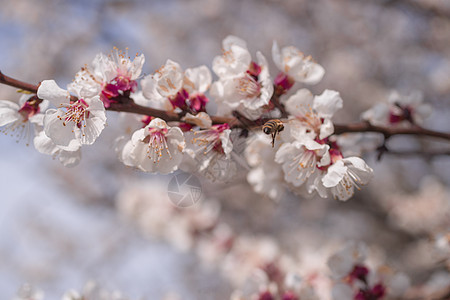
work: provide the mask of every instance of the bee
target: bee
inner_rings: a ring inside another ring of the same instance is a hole
[[[274,147],[275,140],[277,133],[278,133],[284,130],[284,126],[282,121],[278,119],[273,119],[268,121],[263,125],[262,129],[264,133],[268,135],[271,134],[272,138],[272,147]]]

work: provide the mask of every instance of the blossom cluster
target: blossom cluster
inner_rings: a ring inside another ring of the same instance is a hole
[[[266,57],[259,51],[253,58],[244,40],[234,36],[228,36],[222,42],[223,53],[213,58],[212,69],[218,79],[214,81],[210,69],[204,65],[183,70],[179,64],[169,59],[164,65],[151,75],[143,76],[144,55],[138,55],[133,59],[116,48],[110,55],[98,54],[90,65],[86,65],[75,75],[75,79],[63,90],[53,79],[40,82],[36,95],[23,95],[19,105],[9,101],[0,101],[0,124],[5,132],[17,132],[18,136],[34,136],[34,146],[39,152],[57,157],[66,166],[74,166],[81,160],[81,146],[93,144],[107,125],[106,110],[126,111],[123,107],[132,104],[177,116],[173,119],[154,116],[150,113],[141,117],[131,116],[127,125],[133,132],[126,132],[116,139],[115,148],[120,160],[126,165],[146,172],[168,174],[180,169],[189,172],[201,174],[212,180],[228,181],[236,174],[237,164],[232,154],[233,146],[232,131],[241,130],[241,135],[251,134],[245,153],[250,170],[247,179],[257,192],[266,194],[275,199],[279,198],[285,185],[299,195],[308,196],[333,197],[342,200],[348,200],[356,190],[370,181],[373,171],[359,156],[347,155],[345,138],[334,135],[333,115],[344,106],[339,92],[326,89],[319,95],[314,95],[305,87],[293,91],[295,85],[311,85],[319,83],[326,72],[323,67],[293,46],[280,49],[277,43],[273,43],[272,58],[280,72],[272,80]],[[420,96],[415,94],[405,97],[393,93],[388,105],[380,104],[363,114],[363,119],[375,125],[404,124],[419,125],[429,113],[429,106],[423,104]],[[230,120],[236,116],[245,127],[237,129]],[[213,110],[224,122],[210,116]],[[256,132],[262,126],[265,134]],[[350,148],[357,148],[354,142]]]
[[[234,231],[221,217],[221,206],[215,201],[210,199],[189,210],[177,208],[170,203],[164,190],[159,183],[149,182],[146,184],[136,183],[125,188],[117,198],[118,209],[122,216],[136,225],[144,235],[162,238],[182,250],[190,250],[195,252],[203,263],[216,265],[236,289],[230,296],[230,300],[271,299],[293,300],[298,299],[321,300],[325,299],[342,300],[396,299],[405,295],[410,286],[410,280],[404,273],[396,271],[381,260],[372,260],[368,245],[351,241],[336,251],[336,247],[325,243],[317,253],[299,250],[300,259],[290,255],[278,245],[273,237],[262,235],[252,236]],[[151,190],[153,197],[146,197]]]

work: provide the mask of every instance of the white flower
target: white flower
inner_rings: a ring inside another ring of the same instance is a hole
[[[256,112],[261,113],[259,110],[264,106],[268,104],[273,94],[273,86],[268,69],[268,65],[264,56],[259,52],[257,52],[257,62],[251,61],[251,57],[246,47],[245,42],[235,37],[230,36],[223,41],[224,49],[224,54],[215,58],[213,62],[213,70],[219,77],[219,81],[214,82],[211,88],[211,93],[215,98],[219,105],[228,106],[229,110],[248,110],[247,115],[252,115]]]
[[[322,182],[325,187],[329,189],[334,197],[344,201],[349,199],[354,193],[354,189],[360,189],[360,186],[368,183],[373,176],[373,171],[361,158],[355,157],[348,157],[337,161],[328,168],[327,173],[322,179]]]
[[[352,287],[347,284],[343,283],[338,283],[332,287],[331,291],[331,295],[333,300],[346,300],[353,299],[355,293]]]
[[[213,61],[213,71],[221,78],[232,77],[240,75],[247,71],[248,67],[251,62],[251,56],[247,48],[246,42],[239,38],[231,35],[225,38],[222,43],[223,47],[222,49],[223,55],[215,57]]]
[[[44,127],[45,133],[53,142],[64,150],[75,151],[81,145],[93,144],[105,127],[106,119],[105,108],[98,95],[91,98],[83,98],[79,95],[75,102],[70,101],[70,96],[69,92],[62,89],[52,80],[45,80],[40,85],[37,93],[39,98],[49,100],[52,104],[61,108],[47,110],[44,120]]]
[[[157,92],[163,97],[171,97],[175,96],[182,87],[184,75],[182,70],[179,64],[169,59],[168,59],[165,64],[152,75],[145,77],[150,83],[152,79],[153,81]],[[153,86],[150,84],[148,89],[143,90],[144,96],[150,99],[153,95]]]
[[[347,276],[351,272],[355,265],[362,264],[366,258],[367,254],[367,246],[362,243],[357,243],[352,241],[347,243],[344,247],[334,254],[329,258],[327,263],[329,268],[330,268],[331,274],[334,279],[341,279]]]
[[[390,123],[395,123],[403,121],[409,121],[420,126],[426,118],[430,116],[432,109],[430,105],[423,102],[423,94],[418,91],[414,91],[408,94],[401,95],[396,90],[390,93],[388,99],[390,106]]]
[[[210,88],[212,80],[212,76],[210,70],[204,65],[196,68],[192,68],[186,69],[184,74],[183,89],[187,92],[188,96],[188,105],[191,111],[196,112],[200,112],[205,111],[205,107],[209,100],[205,95],[206,91]]]
[[[286,101],[286,110],[293,116],[290,120],[286,133],[282,134],[285,136],[289,133],[292,138],[300,138],[304,135],[307,135],[313,138],[318,137],[319,139],[323,139],[331,135],[334,131],[334,127],[331,121],[332,116],[335,112],[343,107],[343,102],[338,92],[330,90],[326,90],[320,95],[314,97],[308,89],[300,89]]]
[[[115,47],[113,52],[107,56],[101,53],[96,56],[92,63],[92,70],[87,66],[83,67],[76,75],[73,83],[69,84],[68,89],[72,92],[74,92],[87,98],[92,98],[99,95],[104,104],[108,108],[113,101],[114,103],[114,98],[127,93],[135,92],[137,85],[137,80],[140,76],[145,59],[143,54],[135,57],[133,61],[129,58],[127,49],[125,52],[120,51]]]
[[[43,115],[40,111],[45,111],[48,105],[48,101],[43,101],[35,97],[31,97],[28,95],[22,95],[17,105],[17,103],[5,100],[0,100],[0,127],[2,127],[1,133],[15,135],[18,139],[25,139],[28,143],[34,132],[34,125],[42,122]]]
[[[152,75],[145,77],[141,82],[143,89],[143,95],[150,100],[155,100],[161,102],[169,100],[174,109],[179,108],[186,111],[196,112],[205,111],[205,107],[208,100],[204,93],[209,89],[212,79],[209,69],[205,65],[195,68],[190,68],[183,72],[179,64],[168,59],[164,66],[163,66]]]
[[[207,129],[193,132],[186,133],[186,139],[190,141],[186,150],[185,161],[184,163],[186,171],[194,172],[198,172],[211,180],[227,181],[236,173],[236,165],[231,159],[230,154],[233,148],[233,145],[230,136],[231,131],[228,124],[226,124],[214,125]]]
[[[133,135],[131,141],[125,144],[122,156],[125,164],[135,166],[146,172],[167,174],[176,170],[181,162],[185,145],[184,137],[182,131],[177,127],[169,127],[163,119],[155,118],[147,126],[136,131]]]
[[[276,154],[275,159],[276,162],[282,165],[285,180],[297,187],[301,185],[315,172],[319,172],[318,168],[328,165],[330,163],[329,146],[325,144],[320,144],[310,139],[305,138],[303,141],[296,141],[292,143],[283,143]]]
[[[378,103],[368,110],[362,113],[361,118],[369,122],[373,125],[382,126],[401,126],[422,125],[424,120],[430,115],[432,111],[431,106],[423,102],[423,95],[419,92],[414,92],[407,95],[402,95],[395,91],[390,93],[388,100],[389,103]]]
[[[44,299],[44,295],[43,291],[39,290],[28,284],[23,284],[18,291],[17,294],[12,300],[42,300]]]
[[[292,46],[285,47],[281,50],[281,54],[277,43],[274,41],[272,49],[272,55],[274,62],[278,69],[297,82],[300,82],[308,84],[316,84],[323,78],[325,71],[323,67],[312,60],[311,56],[304,57],[306,56],[296,48]]]

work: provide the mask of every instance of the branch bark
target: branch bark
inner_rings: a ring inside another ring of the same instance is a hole
[[[409,128],[400,128],[376,126],[366,122],[360,122],[349,124],[334,124],[335,134],[366,132],[374,132],[382,134],[387,139],[395,135],[404,135],[425,136],[443,139],[450,142],[450,133],[446,133],[427,129],[416,126]],[[116,99],[118,103],[111,103],[111,106],[107,109],[112,111],[133,113],[161,118],[167,121],[181,121],[183,115],[168,111],[164,111],[142,106],[137,104],[129,97],[123,97]],[[254,122],[254,126],[249,128],[247,122],[242,122],[239,118],[231,117],[211,116],[213,123],[218,124],[228,123],[231,128],[257,129],[268,120],[263,120],[258,124]],[[39,86],[35,85],[18,80],[5,75],[0,70],[0,83],[31,92],[36,94]]]

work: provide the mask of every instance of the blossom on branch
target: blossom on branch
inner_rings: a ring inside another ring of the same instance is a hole
[[[233,110],[237,110],[250,119],[256,119],[261,115],[263,106],[268,105],[273,93],[273,86],[268,69],[268,65],[266,60],[262,53],[257,52],[257,62],[251,60],[251,56],[244,41],[234,36],[229,36],[223,40],[223,55],[214,57],[213,66],[213,71],[219,76],[219,80],[214,82],[211,88],[211,93],[214,97],[219,107],[219,111],[229,113]]]
[[[92,69],[85,65],[75,76],[75,80],[68,86],[69,90],[79,90],[86,97],[91,98],[98,95],[106,108],[108,108],[112,102],[115,102],[114,98],[124,95],[128,95],[137,90],[137,79],[140,77],[145,59],[143,54],[139,55],[137,54],[133,61],[128,55],[128,51],[122,52],[115,47],[111,54],[107,56],[100,52],[92,62]]]
[[[43,119],[43,113],[48,105],[48,101],[44,101],[34,96],[26,95],[22,95],[18,104],[14,102],[5,100],[0,100],[0,127],[2,127],[1,133],[15,135],[17,139],[24,139],[28,142],[35,133],[35,125],[41,123]]]
[[[403,95],[393,90],[388,97],[388,103],[378,103],[368,110],[362,113],[361,118],[366,121],[370,122],[372,125],[383,126],[388,126],[409,127],[413,125],[422,125],[425,119],[431,114],[432,110],[430,105],[423,102],[423,95],[419,92],[414,92],[407,95]]]
[[[59,109],[48,109],[44,118],[44,129],[45,133],[52,141],[62,149],[70,151],[75,151],[82,145],[89,145],[94,143],[104,128],[106,123],[106,116],[104,106],[98,95],[91,98],[82,96],[81,91],[77,90],[78,99],[75,101],[71,101],[69,92],[60,88],[54,80],[45,80],[40,84],[37,94],[39,98],[47,100]]]
[[[167,174],[177,170],[182,159],[185,146],[185,142],[183,132],[177,127],[169,127],[165,121],[155,117],[147,126],[136,131],[132,136],[131,141],[126,144],[123,149],[122,156],[126,159],[125,164],[134,166],[146,172]]]
[[[195,68],[190,68],[183,72],[179,64],[169,59],[163,66],[152,75],[145,77],[141,82],[143,90],[143,94],[147,99],[159,101],[169,100],[172,105],[173,109],[180,109],[183,111],[188,111],[193,113],[204,112],[209,99],[205,95],[211,84],[212,78],[209,70],[205,65]]]
[[[321,81],[325,73],[324,68],[313,60],[311,56],[306,56],[294,46],[285,47],[280,50],[276,41],[274,41],[272,49],[272,57],[275,64],[281,72],[277,76],[275,79],[275,84],[278,90],[283,93],[291,88],[295,82],[299,82],[309,84],[316,84]]]

